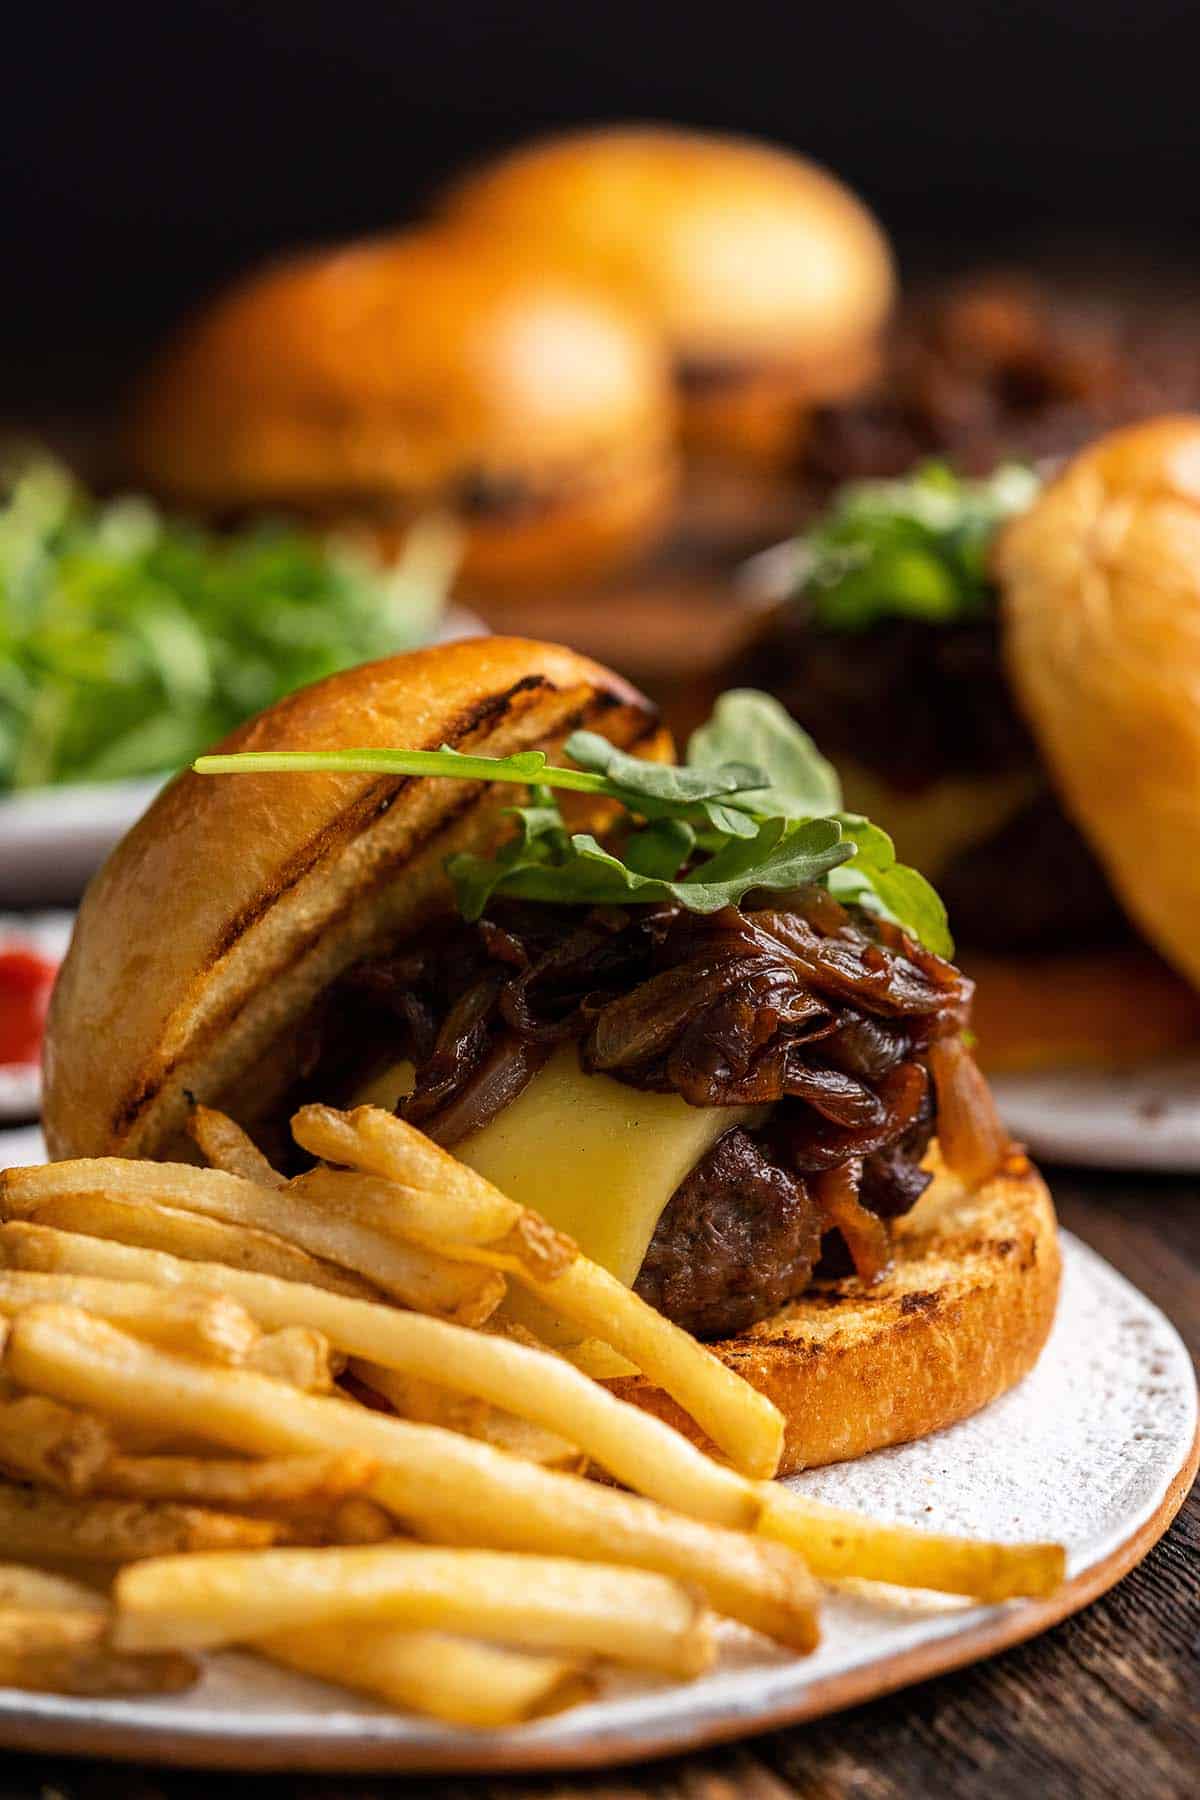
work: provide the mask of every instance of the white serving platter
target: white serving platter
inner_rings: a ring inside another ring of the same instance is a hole
[[[1037,1368],[1018,1388],[970,1420],[918,1442],[793,1479],[800,1491],[883,1519],[1010,1540],[1057,1538],[1069,1547],[1069,1580],[1050,1600],[993,1607],[869,1586],[826,1596],[821,1646],[803,1660],[738,1627],[724,1627],[718,1668],[689,1685],[616,1677],[586,1706],[513,1731],[474,1733],[421,1721],[232,1653],[213,1657],[201,1685],[183,1698],[102,1702],[0,1691],[0,1744],[11,1749],[96,1754],[172,1765],[289,1770],[395,1771],[564,1769],[617,1763],[679,1751],[827,1713],[995,1652],[1052,1625],[1108,1588],[1142,1557],[1168,1525],[1196,1471],[1197,1396],[1191,1359],[1164,1315],[1093,1252],[1065,1234],[1063,1294],[1053,1335]]]

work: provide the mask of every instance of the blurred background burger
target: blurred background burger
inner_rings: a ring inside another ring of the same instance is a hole
[[[754,141],[681,130],[615,127],[545,140],[482,167],[450,189],[443,199],[447,216],[484,234],[536,245],[546,260],[618,295],[651,323],[664,342],[680,401],[683,436],[691,449],[772,464],[792,455],[798,418],[817,404],[856,395],[879,370],[881,333],[891,310],[895,285],[891,252],[880,226],[843,183],[805,159]]]
[[[393,554],[415,521],[432,513],[452,517],[463,533],[462,578],[467,585],[536,583],[549,577],[577,581],[629,556],[663,523],[676,476],[673,401],[660,341],[634,308],[540,260],[535,246],[500,236],[481,244],[449,231],[413,230],[293,260],[248,276],[186,324],[142,385],[128,434],[128,466],[138,481],[172,501],[220,518],[267,511],[309,520],[317,529],[355,530]]]

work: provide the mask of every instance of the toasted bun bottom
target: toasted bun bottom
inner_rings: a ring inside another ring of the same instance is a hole
[[[1014,1385],[1032,1368],[1047,1339],[1057,1302],[1060,1262],[1053,1205],[1045,1185],[1023,1154],[1015,1152],[999,1174],[972,1194],[935,1159],[935,1180],[912,1212],[895,1227],[895,1263],[886,1278],[868,1289],[855,1279],[820,1285],[739,1337],[710,1346],[723,1361],[773,1400],[785,1417],[787,1429],[780,1473],[846,1460],[888,1445],[909,1441],[969,1416]],[[666,1395],[639,1377],[613,1383],[614,1389],[697,1439],[697,1428]]]

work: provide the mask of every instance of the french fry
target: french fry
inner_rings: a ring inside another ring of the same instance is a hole
[[[743,1474],[764,1480],[775,1475],[783,1447],[784,1421],[777,1408],[692,1336],[657,1311],[599,1265],[581,1257],[552,1282],[535,1282],[522,1272],[517,1277],[553,1312],[569,1318],[589,1335],[607,1343],[671,1396]]]
[[[393,1705],[459,1726],[483,1729],[504,1727],[556,1712],[587,1697],[592,1686],[584,1666],[578,1658],[528,1653],[429,1632],[407,1631],[397,1627],[335,1623],[275,1634],[253,1646],[270,1659],[301,1672],[375,1696]]]
[[[183,1164],[157,1164],[106,1158],[13,1169],[0,1173],[0,1212],[8,1219],[36,1219],[47,1201],[61,1196],[113,1192],[126,1199],[145,1199],[291,1238],[309,1253],[362,1274],[410,1306],[476,1325],[489,1316],[504,1294],[504,1277],[496,1270],[475,1268],[332,1214],[294,1194],[260,1187],[237,1176]]]
[[[481,1401],[451,1392],[419,1377],[405,1375],[373,1363],[356,1361],[350,1364],[351,1373],[389,1403],[400,1417],[422,1423],[439,1425],[497,1447],[544,1467],[580,1471],[589,1460],[575,1445],[529,1421]]]
[[[114,1644],[129,1651],[197,1649],[261,1640],[279,1632],[350,1621],[459,1632],[528,1648],[588,1652],[633,1666],[681,1677],[695,1676],[711,1663],[714,1653],[711,1615],[691,1591],[666,1577],[644,1571],[537,1556],[513,1556],[488,1551],[391,1547],[274,1551],[248,1556],[167,1557],[121,1571],[115,1583]]]
[[[83,1696],[113,1696],[144,1693],[176,1693],[192,1685],[199,1675],[193,1660],[176,1654],[142,1655],[117,1652],[110,1646],[107,1610],[0,1611],[0,1687]]]
[[[142,1198],[135,1202],[104,1195],[64,1195],[38,1206],[35,1227],[16,1224],[0,1227],[0,1236],[11,1242],[22,1232],[43,1227],[89,1235],[147,1249],[167,1251],[185,1260],[207,1262],[267,1274],[360,1298],[380,1299],[383,1291],[362,1277],[313,1256],[271,1233],[170,1207]],[[39,1266],[32,1261],[14,1266]]]
[[[384,1306],[370,1305],[239,1271],[224,1274],[223,1289],[265,1327],[276,1329],[306,1320],[342,1351],[423,1385],[450,1390],[522,1418],[557,1439],[576,1446],[624,1484],[699,1520],[752,1530],[762,1503],[752,1484],[704,1455],[669,1426],[620,1400],[561,1359],[510,1337],[472,1331]],[[222,1278],[222,1271],[173,1261],[167,1256],[65,1235],[51,1245],[42,1240],[36,1255],[65,1269],[94,1270],[108,1277],[152,1284],[159,1289]],[[498,1426],[493,1418],[484,1438],[525,1455],[535,1440]],[[476,1436],[486,1416],[431,1408],[426,1393],[424,1410],[436,1414],[428,1421],[471,1431],[465,1420],[474,1417]],[[386,1383],[383,1389],[393,1402],[406,1391]],[[0,1226],[0,1254],[13,1231]],[[406,1390],[419,1401],[424,1388]]]
[[[1065,1577],[1065,1552],[1061,1545],[1050,1543],[1005,1544],[947,1536],[909,1527],[881,1524],[862,1516],[818,1503],[783,1488],[766,1491],[760,1531],[801,1551],[815,1576],[830,1580],[853,1578],[969,1596],[986,1603],[1053,1593]]]
[[[419,1240],[449,1256],[466,1255],[491,1260],[514,1276],[550,1309],[617,1351],[675,1399],[744,1475],[762,1478],[774,1476],[782,1450],[784,1421],[773,1404],[697,1342],[597,1264],[577,1253],[558,1269],[541,1268],[504,1244],[494,1251],[478,1220],[493,1226],[502,1197],[490,1183],[395,1116],[369,1106],[342,1115],[329,1108],[306,1107],[293,1120],[293,1131],[302,1146],[427,1193],[429,1223],[441,1225],[436,1235]],[[406,1194],[396,1194],[388,1210],[381,1194],[368,1215],[380,1233],[408,1235],[415,1202]],[[508,1201],[514,1215],[525,1211]]]
[[[189,1115],[188,1132],[212,1167],[247,1179],[262,1187],[282,1188],[286,1178],[279,1174],[245,1131],[229,1115],[197,1103]]]
[[[608,1381],[636,1376],[639,1372],[634,1364],[607,1345],[594,1338],[588,1338],[575,1345],[560,1347],[556,1353],[595,1381]]]
[[[372,1229],[398,1233],[406,1240],[435,1249],[452,1241],[464,1256],[508,1268],[519,1264],[544,1279],[562,1271],[578,1253],[574,1243],[535,1213],[512,1202],[488,1184],[486,1193],[474,1198],[457,1173],[464,1167],[439,1150],[453,1173],[448,1176],[443,1168],[428,1187],[362,1172],[319,1168],[294,1179],[289,1188]],[[309,1106],[299,1116],[311,1142],[333,1143],[352,1132],[333,1129],[332,1121],[341,1118],[330,1109]],[[362,1108],[349,1118],[372,1114],[378,1109]],[[364,1154],[371,1155],[374,1138],[369,1139]]]
[[[377,1503],[363,1496],[352,1496],[339,1504],[330,1520],[329,1541],[336,1544],[353,1545],[378,1544],[395,1539],[398,1534],[395,1524],[388,1513]]]
[[[123,1329],[166,1348],[207,1360],[240,1363],[257,1343],[261,1333],[247,1312],[235,1300],[217,1291],[204,1293],[195,1282],[194,1291],[165,1293],[144,1284],[65,1275],[0,1271],[0,1312],[10,1318],[28,1306],[53,1303],[78,1306],[121,1325]]]
[[[108,1615],[109,1603],[106,1595],[75,1580],[20,1564],[0,1564],[0,1612],[15,1610],[33,1612],[57,1609],[71,1611],[86,1610]]]
[[[375,1459],[360,1452],[275,1458],[262,1461],[209,1459],[183,1456],[114,1457],[98,1476],[95,1490],[113,1497],[150,1501],[173,1501],[196,1506],[236,1511],[306,1505],[334,1506],[369,1487],[378,1467]]]
[[[0,1469],[7,1473],[76,1496],[90,1491],[117,1451],[110,1427],[99,1417],[62,1406],[40,1395],[24,1395],[0,1403]]]
[[[335,1384],[335,1372],[331,1359],[331,1346],[324,1334],[307,1326],[297,1324],[286,1326],[263,1335],[243,1360],[244,1366],[308,1392],[331,1393]]]
[[[6,1661],[81,1650],[99,1645],[108,1639],[110,1627],[108,1609],[83,1608],[72,1610],[59,1608],[25,1609],[8,1608],[0,1612],[0,1666]]]
[[[0,1481],[0,1542],[9,1555],[34,1559],[77,1559],[81,1561],[122,1562],[183,1551],[266,1547],[276,1541],[279,1532],[272,1522],[170,1503],[145,1503],[87,1497],[77,1499]]]
[[[815,1591],[802,1558],[784,1546],[687,1519],[647,1500],[527,1463],[453,1432],[387,1417],[344,1401],[303,1394],[250,1372],[206,1365],[168,1354],[71,1308],[32,1308],[15,1319],[7,1357],[12,1374],[26,1386],[72,1404],[94,1407],[112,1418],[142,1418],[259,1455],[341,1448],[366,1451],[381,1463],[371,1492],[391,1513],[428,1539],[623,1564],[672,1576],[706,1593],[715,1609],[802,1651],[816,1643]]]
[[[0,1686],[88,1695],[112,1695],[145,1692],[174,1692],[192,1684],[198,1674],[193,1662],[180,1656],[132,1656],[114,1651],[108,1643],[112,1611],[107,1595],[78,1581],[21,1565],[0,1565]]]

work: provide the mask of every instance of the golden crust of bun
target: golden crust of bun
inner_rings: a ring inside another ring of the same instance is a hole
[[[534,143],[465,178],[445,196],[445,211],[454,221],[536,242],[542,255],[601,282],[646,311],[664,330],[678,359],[697,363],[780,362],[807,375],[809,399],[844,390],[846,357],[877,336],[893,304],[895,278],[888,243],[872,215],[841,182],[805,159],[751,140],[646,126],[587,131]]]
[[[265,1092],[274,1060],[319,995],[354,961],[452,904],[442,862],[460,848],[480,849],[511,829],[502,816],[512,791],[487,784],[345,775],[199,776],[188,771],[169,786],[117,848],[88,889],[54,994],[46,1039],[44,1123],[51,1156],[154,1155],[168,1151],[187,1118],[188,1094],[212,1102],[239,1086]],[[419,651],[338,674],[278,703],[225,741],[225,750],[452,745],[496,755],[555,745],[583,724],[642,754],[662,754],[669,745],[648,702],[622,679],[570,650],[519,639],[485,638]]]
[[[1053,1205],[1043,1181],[1022,1154],[1014,1153],[1000,1174],[972,1193],[935,1160],[935,1179],[912,1213],[896,1223],[894,1266],[880,1283],[867,1289],[855,1279],[819,1285],[740,1337],[710,1346],[727,1364],[775,1401],[788,1423],[780,1474],[844,1460],[925,1435],[974,1413],[1020,1380],[1037,1361],[1053,1322],[1061,1268]],[[696,1439],[698,1429],[664,1394],[637,1377],[612,1384],[623,1396],[635,1400]]]
[[[1087,835],[1124,907],[1153,945],[1193,983],[1200,986],[1200,870],[1196,822],[1200,814],[1200,416],[1167,417],[1112,433],[1075,458],[1029,510],[1006,529],[997,550],[1007,660],[1013,683],[1065,806]]]
[[[508,526],[535,542],[540,522],[576,515],[584,539],[604,541],[588,524],[589,515],[608,505],[607,534],[624,539],[612,522],[623,503],[635,538],[662,517],[673,481],[675,409],[666,363],[656,333],[614,299],[508,251],[427,229],[298,259],[253,275],[202,312],[164,352],[144,383],[130,423],[126,446],[135,475],[152,489],[178,501],[216,509],[277,505],[332,517],[400,524],[422,509],[447,508],[479,528],[469,549],[486,572],[488,544]],[[469,496],[483,486],[501,498],[496,511],[469,512]]]

